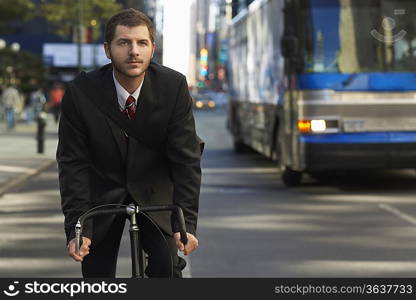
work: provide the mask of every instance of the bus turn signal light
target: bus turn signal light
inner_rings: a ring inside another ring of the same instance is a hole
[[[304,133],[309,133],[311,130],[311,122],[307,120],[299,120],[298,123],[298,128],[299,132]]]

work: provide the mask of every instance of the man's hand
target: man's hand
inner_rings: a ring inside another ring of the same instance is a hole
[[[177,232],[173,234],[176,242],[177,248],[181,251],[183,251],[184,255],[188,255],[189,254],[198,247],[198,239],[193,235],[189,233],[187,233],[188,242],[185,246],[180,240],[180,234],[181,233]]]
[[[78,255],[76,252],[76,240],[75,238],[73,239],[69,242],[67,247],[68,255],[72,257],[75,261],[82,262],[84,257],[89,254],[89,246],[91,245],[91,241],[90,239],[86,237],[82,237],[83,241],[83,242],[80,248],[80,252]]]

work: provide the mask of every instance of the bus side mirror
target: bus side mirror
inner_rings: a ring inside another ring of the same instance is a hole
[[[284,58],[290,58],[294,59],[298,56],[299,46],[299,42],[297,37],[293,36],[283,36],[281,43],[282,54]]]

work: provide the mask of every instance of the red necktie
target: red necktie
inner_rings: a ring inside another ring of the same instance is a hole
[[[135,112],[135,100],[133,96],[129,96],[126,101],[125,106],[124,112],[128,117],[130,120],[134,120]]]

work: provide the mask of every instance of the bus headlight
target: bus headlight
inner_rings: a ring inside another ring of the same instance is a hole
[[[327,127],[326,126],[326,121],[324,120],[311,120],[311,131],[314,132],[321,132],[325,131]]]
[[[299,120],[298,123],[298,131],[302,133],[316,133],[329,132],[333,132],[338,130],[338,121],[334,120],[324,120],[320,119],[322,120]]]

